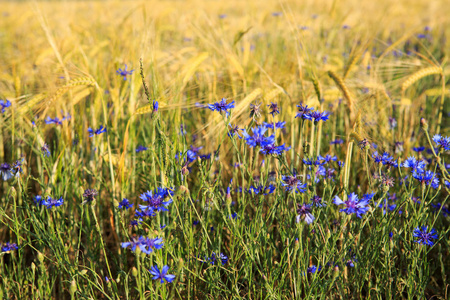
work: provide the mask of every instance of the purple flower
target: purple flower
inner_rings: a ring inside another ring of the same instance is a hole
[[[299,175],[294,174],[292,175],[283,175],[281,185],[284,186],[286,191],[292,191],[304,193],[306,190],[306,184],[302,184],[302,183],[299,178]]]
[[[127,210],[133,206],[133,204],[131,204],[127,198],[124,198],[120,203],[119,201],[118,209],[122,209],[125,208]]]
[[[304,204],[298,204],[297,212],[298,214],[296,218],[297,223],[301,222],[300,221],[300,219],[304,219],[307,224],[311,224],[315,219],[315,218],[311,213],[312,209],[311,208],[312,205],[310,204],[306,204],[302,203]]]
[[[429,231],[431,232],[428,232],[428,226],[423,226],[420,228],[418,227],[414,229],[413,236],[418,240],[415,240],[415,242],[420,244],[432,246],[434,245],[434,239],[438,239],[438,235],[436,230],[434,228]]]
[[[413,178],[414,178],[423,184],[430,185],[435,189],[437,189],[439,185],[439,180],[436,174],[431,171],[427,170],[427,171],[416,169],[412,174]]]
[[[17,250],[19,248],[17,244],[15,243],[10,243],[8,242],[4,244],[1,247],[1,251],[4,252],[9,252],[15,250]]]
[[[136,148],[136,153],[137,153],[148,150],[148,148],[144,146],[140,145]]]
[[[273,117],[275,114],[279,114],[280,113],[279,108],[277,103],[272,103],[271,101],[271,104],[267,105],[269,107],[270,111],[269,113],[272,114]]]
[[[334,198],[333,203],[337,205],[342,205],[342,203],[345,207],[344,209],[340,209],[341,212],[344,212],[348,214],[356,214],[357,218],[361,218],[363,214],[367,213],[370,207],[368,206],[370,199],[372,199],[374,194],[367,194],[362,197],[361,201],[355,193],[351,193],[348,197],[348,198],[345,202],[340,199],[337,195]]]
[[[232,126],[234,125],[229,124],[230,128],[228,132],[228,136],[231,137],[237,136],[237,137],[241,139],[242,138],[239,134],[239,131],[243,129],[241,129],[237,126],[239,125]]]
[[[50,153],[49,147],[47,143],[43,143],[45,144],[41,147],[41,150],[44,156],[50,157],[51,155],[51,151]]]
[[[300,105],[297,105],[298,109],[298,112],[296,116],[294,117],[296,118],[298,117],[303,119],[307,119],[309,117],[306,117],[307,114],[315,108],[308,108],[308,105],[304,106],[303,105],[301,102]]]
[[[284,128],[284,127],[286,123],[287,122],[283,122],[279,121],[281,122],[276,122],[275,125],[275,129],[280,129]],[[268,128],[273,129],[274,129],[274,127],[273,123],[269,123],[263,122],[263,125]]]
[[[140,195],[140,197],[143,201],[148,202],[148,205],[139,205],[140,209],[143,210],[149,209],[153,211],[168,211],[167,207],[171,202],[172,204],[172,199],[169,198],[166,202],[165,198],[169,197],[175,194],[167,188],[159,187],[153,191],[147,191],[147,192]]]
[[[1,113],[3,114],[5,112],[5,108],[9,107],[11,106],[11,102],[8,100],[0,100]]]
[[[440,135],[435,135],[432,140],[436,143],[439,148],[443,148],[446,151],[450,151],[450,137],[443,137]]]
[[[47,209],[51,209],[53,207],[57,207],[62,205],[63,203],[64,202],[62,197],[58,199],[54,199],[49,196],[48,195],[47,199],[42,202],[42,206],[43,205],[47,207]]]
[[[93,189],[86,189],[83,194],[83,198],[85,199],[84,203],[91,202],[93,201],[98,194],[97,190]]]
[[[127,71],[129,70],[127,70],[127,66],[125,63],[125,67],[123,71],[120,67],[116,72],[116,73],[123,77],[124,80],[127,80],[127,76],[132,74],[134,70]]]
[[[102,126],[104,125],[99,125],[101,126],[96,130],[94,130],[90,127],[88,128],[89,136],[90,137],[94,136],[94,134],[99,135],[104,132],[106,132],[106,127]]]
[[[268,128],[262,125],[255,128],[252,128],[253,136],[251,136],[247,133],[245,129],[243,131],[243,135],[246,142],[250,147],[254,147],[258,146],[262,147],[265,145],[270,144],[274,144],[275,142],[275,136],[273,135],[266,137],[264,135]]]
[[[10,164],[6,163],[2,163],[1,165],[0,163],[0,175],[4,181],[6,181],[13,177],[12,168]]]
[[[321,197],[317,195],[316,195],[311,198],[312,203],[315,204],[316,207],[325,207],[326,205],[327,204],[322,201],[322,197]]]
[[[274,144],[265,144],[260,151],[261,152],[266,155],[276,155],[274,156],[282,155],[283,151],[288,151],[292,148],[291,147],[287,147],[283,145],[279,146],[275,146]]]
[[[217,111],[220,113],[225,112],[227,117],[228,117],[229,113],[229,109],[230,110],[235,107],[235,102],[234,100],[231,102],[227,104],[226,100],[225,98],[221,98],[223,99],[219,102],[213,103],[214,104],[209,104],[205,107],[213,111]]]
[[[338,139],[335,140],[330,142],[331,145],[343,144],[345,142],[343,140],[338,138]]]
[[[163,266],[162,271],[159,270],[157,266],[152,266],[150,270],[149,271],[153,276],[152,280],[157,280],[159,279],[161,283],[164,283],[164,279],[168,283],[172,282],[175,278],[175,275],[167,274],[169,269],[169,266],[165,265],[167,266]]]
[[[320,121],[327,121],[329,116],[329,113],[325,112],[313,111],[312,112],[306,113],[303,118],[309,120],[313,121],[316,123]]]

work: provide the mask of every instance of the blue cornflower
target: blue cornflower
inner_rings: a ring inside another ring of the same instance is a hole
[[[264,135],[268,128],[262,125],[254,128],[252,128],[253,136],[250,136],[244,128],[243,133],[243,135],[245,140],[247,144],[251,147],[261,146],[262,147],[267,144],[271,144],[275,143],[275,136],[273,135],[266,137]]]
[[[242,138],[239,134],[239,131],[243,129],[241,129],[237,126],[239,125],[232,126],[234,125],[229,124],[230,128],[228,132],[228,136],[231,137],[237,136],[237,137],[241,139]]]
[[[148,148],[144,146],[140,145],[136,148],[136,153],[137,153],[148,150]]]
[[[51,155],[51,153],[49,147],[47,143],[43,143],[45,144],[41,147],[41,150],[43,154],[44,155],[48,157],[52,156]]]
[[[37,206],[39,205],[39,206],[43,205],[44,201],[45,201],[43,197],[39,195],[38,195],[34,197],[34,201]]]
[[[421,172],[423,172],[425,167],[426,167],[426,162],[422,160],[418,160],[413,156],[405,160],[403,164],[402,163],[402,167],[408,168],[412,168],[413,171],[417,170]]]
[[[214,265],[218,258],[219,260],[220,258],[222,265],[225,265],[228,261],[228,257],[221,253],[218,255],[217,256],[215,252],[213,252],[210,259],[210,263]]]
[[[419,153],[425,150],[425,147],[424,146],[420,146],[418,147],[413,147],[412,150]]]
[[[348,197],[348,198],[345,202],[340,199],[337,195],[334,198],[333,203],[337,205],[345,204],[345,208],[339,210],[344,213],[351,214],[355,213],[358,218],[361,218],[361,215],[366,213],[369,209],[370,208],[368,205],[374,194],[367,194],[362,197],[361,201],[355,193],[351,193]]]
[[[124,80],[127,80],[127,76],[132,74],[134,70],[127,71],[129,70],[127,70],[127,66],[125,63],[125,67],[123,71],[120,67],[116,72],[116,73],[123,77]]]
[[[309,117],[306,117],[307,114],[315,108],[308,108],[308,105],[304,106],[303,105],[301,102],[300,105],[297,105],[298,109],[298,112],[295,118],[299,117],[303,119],[307,119]]]
[[[307,273],[309,273],[313,274],[317,272],[317,271],[321,271],[322,267],[321,266],[317,267],[316,265],[312,265],[312,266],[307,268]]]
[[[345,142],[343,140],[338,138],[338,139],[335,140],[330,142],[331,145],[343,144]]]
[[[237,219],[238,218],[238,214],[236,212],[232,213],[229,217],[229,219]]]
[[[286,123],[285,121],[279,121],[281,122],[276,122],[275,125],[275,129],[280,129],[284,128],[284,127]],[[274,129],[274,125],[273,123],[269,123],[263,122],[263,125],[268,128],[273,129]]]
[[[313,160],[308,158],[304,158],[303,161],[304,164],[310,166],[320,166],[325,164],[327,162],[323,161],[322,160],[324,159],[320,159],[320,155],[316,160]]]
[[[423,184],[430,185],[435,189],[437,189],[439,185],[439,180],[437,176],[434,172],[427,170],[427,171],[416,169],[418,170],[413,171],[412,176],[421,183]]]
[[[0,163],[0,175],[1,175],[3,180],[6,181],[13,177],[12,168],[10,164],[6,163],[2,163],[1,165]]]
[[[217,111],[220,113],[225,112],[227,117],[228,117],[229,113],[229,109],[230,110],[235,107],[235,102],[234,100],[231,102],[227,104],[226,99],[224,98],[222,98],[222,100],[213,104],[208,104],[206,107],[213,111]]]
[[[316,123],[320,121],[327,121],[329,116],[329,114],[328,112],[310,111],[312,112],[305,113],[303,118],[309,120],[313,121]]]
[[[57,117],[53,118],[53,119],[49,117],[48,116],[46,120],[45,118],[45,123],[47,124],[51,124],[62,125],[62,120],[61,120]]]
[[[322,201],[322,197],[318,196],[319,195],[314,195],[311,199],[312,203],[316,205],[314,206],[321,207],[325,207],[326,205],[327,204]]]
[[[153,276],[152,280],[157,280],[159,279],[161,283],[164,283],[164,279],[168,283],[172,282],[175,278],[175,275],[167,274],[169,269],[169,266],[165,265],[167,266],[163,266],[162,271],[159,270],[157,266],[152,266],[150,270],[149,271]]]
[[[104,125],[99,125],[101,126],[96,130],[94,130],[90,127],[88,128],[89,136],[90,137],[94,136],[94,134],[99,135],[104,132],[106,132],[106,127],[102,126]]]
[[[62,197],[58,199],[54,199],[49,196],[48,195],[47,199],[42,202],[42,205],[46,206],[48,210],[49,209],[53,207],[57,207],[62,205],[64,201]]]
[[[19,177],[21,175],[19,174],[23,172],[22,165],[24,160],[22,157],[22,160],[17,160],[11,167],[11,172],[17,177]]]
[[[149,238],[145,238],[147,239],[143,239],[140,246],[141,251],[147,254],[149,254],[154,251],[152,250],[154,249],[158,250],[163,248],[163,239],[161,238],[155,238],[153,239]]]
[[[261,185],[257,186],[250,186],[250,188],[246,191],[251,194],[253,194],[252,193],[256,195],[260,194],[267,195],[271,194],[275,191],[276,187],[274,185],[270,184],[269,186],[265,186]]]
[[[391,130],[395,129],[397,125],[397,122],[395,118],[391,117],[389,117],[388,122]]]
[[[439,213],[439,211],[441,212],[444,217],[446,217],[450,215],[450,210],[445,206],[444,206],[440,203],[435,204],[431,203],[431,207],[433,208],[433,212],[435,213]]]
[[[83,204],[90,202],[92,202],[98,194],[97,190],[93,189],[86,189],[83,194],[84,201]]]
[[[159,105],[158,101],[154,100],[153,101],[152,105],[153,103],[153,113],[157,112],[159,107]]]
[[[280,114],[279,108],[277,103],[272,103],[271,101],[271,104],[267,105],[271,111],[269,112],[273,117],[276,114]]]
[[[304,204],[298,204],[297,212],[298,214],[296,218],[296,222],[299,223],[301,219],[304,219],[307,224],[311,224],[315,219],[315,217],[311,214],[312,208],[312,204],[306,204],[302,203]]]
[[[306,190],[306,184],[302,184],[302,183],[298,177],[300,176],[295,174],[291,175],[283,175],[281,185],[284,186],[286,191],[291,192],[289,191],[294,191],[304,193]]]
[[[390,155],[389,153],[385,152],[381,155],[380,156],[376,150],[372,155],[376,163],[382,163],[383,165],[387,165],[388,167],[392,166],[396,168],[398,165],[397,161],[391,156]]]
[[[266,155],[276,155],[274,156],[282,155],[283,151],[288,151],[292,148],[290,147],[286,147],[285,145],[277,146],[273,145],[275,144],[265,144],[260,151],[261,152]]]
[[[420,244],[432,246],[434,245],[434,239],[438,239],[438,235],[436,230],[433,227],[428,233],[428,226],[423,226],[420,228],[418,227],[414,229],[413,236],[418,239],[415,242]]]
[[[4,244],[1,247],[1,251],[4,252],[9,252],[15,250],[17,250],[19,248],[17,244],[15,243],[10,243],[8,242]]]
[[[439,148],[443,148],[446,151],[450,151],[450,137],[443,137],[440,135],[435,135],[432,139],[437,145]]]
[[[118,209],[126,208],[125,209],[127,210],[133,206],[133,204],[129,202],[130,201],[126,198],[124,198],[120,203],[119,201]]]
[[[5,108],[9,107],[11,106],[11,102],[8,100],[0,100],[1,113],[3,114],[5,112]]]
[[[332,161],[337,161],[337,156],[332,156],[328,154],[324,157],[320,155],[317,156],[318,160],[322,160],[326,162],[324,163],[328,163]]]
[[[138,237],[132,237],[130,241],[121,243],[121,247],[124,248],[132,248],[130,249],[134,252],[136,251],[136,247],[139,247],[142,252],[143,248],[145,251],[145,247],[144,243],[146,239],[142,236]]]
[[[139,205],[140,209],[144,210],[148,208],[154,211],[168,211],[167,207],[171,202],[172,204],[172,199],[169,198],[166,202],[164,199],[173,195],[175,193],[166,188],[160,187],[159,187],[153,191],[147,191],[147,192],[140,195],[140,198],[144,201],[150,203],[147,205]]]

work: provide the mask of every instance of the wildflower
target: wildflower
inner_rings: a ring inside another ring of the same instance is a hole
[[[194,226],[198,225],[200,222],[201,221],[195,220],[194,219],[193,224]]]
[[[392,166],[396,168],[398,165],[397,161],[388,153],[386,152],[383,153],[383,155],[379,155],[377,151],[376,151],[372,154],[372,158],[374,158],[375,162],[378,163],[382,163],[383,165],[387,165],[388,167]]]
[[[143,249],[145,250],[145,246],[144,244],[145,238],[141,236],[139,237],[133,237],[132,236],[131,241],[121,243],[121,247],[124,248],[131,248],[131,251],[135,252],[136,251],[136,247],[139,247],[142,252],[142,248]]]
[[[283,122],[279,121],[281,122],[276,122],[275,125],[275,129],[280,129],[284,128],[284,127],[286,123],[287,122]],[[263,122],[263,125],[268,128],[273,129],[274,129],[274,125],[273,123],[269,123]]]
[[[49,147],[47,143],[43,143],[45,144],[41,147],[41,150],[45,156],[50,157],[51,155],[51,151],[50,153]]]
[[[260,194],[267,195],[271,194],[275,191],[276,187],[273,185],[266,186],[260,185],[258,186],[250,186],[250,188],[246,191],[251,194],[253,194],[252,193],[256,195]]]
[[[397,153],[402,153],[404,151],[403,144],[404,146],[404,142],[395,142],[394,145],[394,153],[399,154]]]
[[[271,104],[267,105],[271,111],[269,112],[273,117],[276,114],[280,114],[279,108],[277,103],[272,103],[271,101]]]
[[[425,167],[426,167],[426,162],[423,160],[418,160],[413,156],[406,159],[401,166],[405,168],[410,168],[413,170],[411,171],[416,171],[423,172]]]
[[[419,146],[421,147],[413,147],[412,150],[419,153],[425,150],[425,147],[423,146]]]
[[[99,125],[101,126],[96,130],[94,130],[90,127],[88,128],[89,136],[89,137],[93,137],[95,135],[93,134],[99,135],[104,132],[106,132],[106,127],[103,126],[103,125]]]
[[[158,111],[159,105],[158,101],[154,100],[153,101],[152,106],[153,104],[153,110],[152,112],[154,113]]]
[[[314,111],[307,113],[305,113],[303,118],[309,120],[314,121],[314,123],[316,123],[320,121],[327,121],[329,116],[329,113],[325,112]]]
[[[298,204],[297,212],[298,214],[296,218],[297,223],[301,222],[300,221],[300,219],[304,219],[305,220],[307,224],[311,224],[315,219],[315,218],[311,213],[311,204],[305,204],[303,203],[302,205]]]
[[[438,236],[437,232],[433,227],[428,233],[428,226],[423,226],[420,228],[418,227],[414,229],[413,236],[418,239],[414,241],[420,244],[432,246],[434,245],[434,241],[433,240],[438,238]]]
[[[173,195],[175,193],[166,188],[160,187],[159,187],[153,191],[147,191],[147,192],[140,195],[140,198],[144,201],[149,203],[149,205],[139,205],[140,209],[146,210],[147,208],[153,211],[168,211],[167,207],[171,202],[172,204],[172,199],[168,199],[167,201],[164,201],[164,199]]]
[[[423,184],[430,185],[435,189],[437,189],[439,185],[439,180],[436,174],[431,171],[427,170],[428,171],[419,170],[415,170],[414,172],[413,170],[412,176],[421,183]]]
[[[54,199],[49,196],[48,196],[46,200],[42,201],[42,205],[46,206],[48,210],[49,209],[53,207],[57,207],[62,205],[64,201],[62,197],[58,199]]]
[[[45,123],[47,124],[51,124],[62,125],[62,121],[58,119],[60,118],[57,117],[53,118],[53,119],[49,117],[48,116],[46,120],[45,118]]]
[[[13,177],[12,168],[10,164],[6,163],[2,163],[1,165],[0,163],[0,175],[1,175],[3,180],[6,181]]]
[[[443,137],[440,135],[435,135],[432,139],[437,145],[439,148],[443,148],[446,151],[450,151],[450,137]]]
[[[224,112],[226,113],[226,117],[228,117],[229,113],[229,109],[230,110],[235,107],[235,102],[234,100],[231,102],[227,104],[226,99],[224,98],[222,98],[222,100],[213,104],[209,104],[204,108],[208,108],[213,111],[217,111],[220,113]]]
[[[322,267],[321,266],[317,267],[316,265],[312,265],[312,266],[307,268],[307,273],[309,273],[313,274],[317,272],[317,271],[321,271]]]
[[[45,200],[41,197],[43,196],[38,195],[34,197],[34,200],[35,204],[40,206],[41,204],[42,206]]]
[[[273,144],[275,141],[275,136],[273,135],[266,137],[264,135],[267,130],[267,127],[263,126],[257,126],[259,127],[252,128],[253,136],[251,136],[247,133],[245,129],[243,131],[243,135],[245,140],[247,144],[251,147],[261,146],[262,147],[267,144]]]
[[[228,132],[228,135],[230,138],[235,136],[235,135],[239,138],[241,139],[242,138],[239,134],[240,129],[241,130],[238,126],[239,125],[232,126],[234,125],[229,124],[230,128],[231,127]]]
[[[338,139],[335,140],[330,142],[331,145],[343,144],[345,142],[343,140],[338,138]]]
[[[140,247],[141,251],[147,254],[149,254],[154,251],[152,250],[154,249],[162,249],[163,247],[163,239],[161,238],[155,238],[153,239],[149,238],[145,238],[147,239],[142,239],[142,241]]]
[[[314,195],[311,199],[312,203],[316,205],[315,206],[319,207],[323,207],[326,206],[326,203],[322,202],[322,197],[318,196],[319,195]]]
[[[122,209],[125,208],[127,210],[133,206],[133,204],[131,204],[127,198],[124,198],[120,203],[119,201],[118,209]]]
[[[397,125],[397,122],[395,118],[391,117],[389,117],[388,122],[389,122],[389,126],[391,130],[395,129]]]
[[[148,148],[144,146],[140,145],[136,148],[136,153],[137,153],[148,150]]]
[[[444,206],[440,203],[435,204],[431,203],[431,207],[433,208],[433,212],[436,213],[437,213],[441,212],[444,217],[446,217],[450,215],[450,209],[449,211],[448,207]]]
[[[282,155],[283,151],[288,151],[292,148],[291,147],[287,147],[283,145],[279,146],[275,146],[274,144],[265,144],[260,151],[261,152],[266,155],[276,155],[274,156]]]
[[[172,282],[175,278],[175,275],[167,274],[169,269],[169,266],[165,265],[167,266],[163,266],[162,271],[159,270],[157,266],[152,266],[150,270],[149,271],[153,276],[152,280],[157,280],[159,279],[161,283],[164,283],[164,279],[168,283]]]
[[[306,184],[302,184],[302,183],[298,177],[300,176],[295,174],[291,175],[286,175],[282,176],[282,180],[281,185],[285,187],[286,191],[294,191],[304,193],[306,190]]]
[[[236,212],[232,213],[229,217],[229,219],[237,219],[238,218],[238,214]]]
[[[250,117],[254,120],[261,117],[261,110],[260,112],[261,103],[256,103],[254,104],[250,104]]]
[[[86,200],[82,203],[92,202],[98,194],[98,192],[94,189],[86,189],[83,194],[83,198]]]
[[[3,114],[5,112],[5,108],[9,107],[11,106],[11,102],[8,100],[0,100],[1,113]]]
[[[337,205],[341,205],[341,204],[345,205],[345,209],[340,209],[341,212],[344,212],[348,214],[352,214],[355,213],[358,218],[361,218],[361,215],[366,213],[369,209],[369,205],[368,207],[369,201],[372,198],[374,194],[368,194],[364,195],[362,199],[359,199],[357,195],[355,193],[351,193],[348,197],[348,198],[345,202],[340,199],[337,195],[334,198],[333,203]]]
[[[11,167],[11,172],[17,177],[18,177],[21,175],[19,174],[23,172],[22,165],[24,160],[22,157],[22,160],[17,160]],[[15,175],[14,173],[15,171]]]
[[[370,144],[368,140],[364,138],[364,139],[359,142],[358,144],[361,150],[366,150],[370,149]]]
[[[125,67],[123,71],[120,67],[116,72],[116,73],[123,77],[124,80],[127,80],[127,76],[132,74],[134,70],[127,71],[129,70],[127,70],[127,66],[125,63]]]
[[[301,102],[300,105],[297,105],[298,109],[298,112],[295,118],[299,117],[303,119],[307,119],[306,115],[315,108],[308,108],[308,105],[304,106],[303,106]]]
[[[228,261],[228,257],[226,256],[222,253],[221,253],[218,255],[217,256],[215,252],[213,252],[210,259],[211,260],[211,264],[213,264],[214,265],[218,258],[219,260],[220,258],[222,265],[225,265]]]
[[[9,252],[15,250],[17,250],[19,248],[17,244],[15,243],[10,243],[8,242],[4,244],[1,247],[1,251],[4,252]]]

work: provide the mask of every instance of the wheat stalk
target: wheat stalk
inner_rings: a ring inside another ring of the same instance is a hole
[[[425,68],[414,73],[405,80],[402,85],[402,93],[403,95],[407,88],[414,84],[414,83],[427,76],[438,74],[443,74],[443,71],[441,67],[438,67],[435,66],[431,67]]]
[[[333,80],[337,86],[341,91],[343,94],[345,99],[346,99],[351,113],[353,113],[354,105],[354,101],[352,96],[349,90],[342,79],[335,73],[332,71],[328,71],[328,74]]]

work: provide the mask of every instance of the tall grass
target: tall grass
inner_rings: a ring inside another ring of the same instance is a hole
[[[118,1],[4,2],[0,9],[0,99],[12,102],[0,116],[0,163],[24,162],[19,176],[0,181],[0,243],[16,243],[20,248],[0,252],[0,298],[12,299],[332,299],[374,298],[385,299],[448,298],[449,254],[449,152],[437,147],[433,135],[449,136],[448,69],[446,63],[449,29],[449,8],[444,1],[345,1],[232,1],[220,2],[196,1]],[[232,137],[229,129],[236,125],[252,135],[252,128],[284,121],[284,129],[267,129],[266,137],[273,134],[276,144],[292,148],[280,155],[263,155],[258,147],[249,147],[240,130]],[[133,224],[144,193],[159,188],[167,189],[167,211],[160,211]],[[373,192],[368,211],[359,217],[339,211],[345,207],[336,205],[336,196],[347,202],[353,192],[360,197]],[[438,186],[417,180],[403,163],[410,156],[425,160],[426,167],[439,181]],[[139,246],[134,251],[121,245],[139,237],[163,239],[163,247],[146,255]],[[313,122],[297,116],[299,104],[330,113],[326,121]],[[439,232],[432,246],[417,243],[413,231],[422,225]],[[308,225],[304,214],[297,223],[297,208],[314,203],[313,196],[319,196],[323,205],[310,208],[315,220]],[[170,284],[154,280],[150,268],[167,266],[175,278]],[[236,102],[228,117],[205,106],[224,99]],[[302,193],[286,192],[286,176],[294,176],[306,185]],[[36,196],[64,199],[64,204],[50,209],[36,203]],[[385,150],[393,156],[392,165],[375,162]],[[115,72],[126,65],[134,71],[125,78]],[[269,114],[270,103],[278,103],[280,114]],[[95,189],[99,194],[89,200],[86,196],[86,189]],[[94,131],[105,125],[106,132],[89,135],[88,127]],[[118,209],[125,197],[134,207]],[[412,150],[420,145],[426,148],[419,153]],[[59,125],[47,120],[58,116]],[[325,163],[326,154],[337,158]],[[250,105],[260,110],[250,115]],[[47,143],[50,156],[41,148]]]

